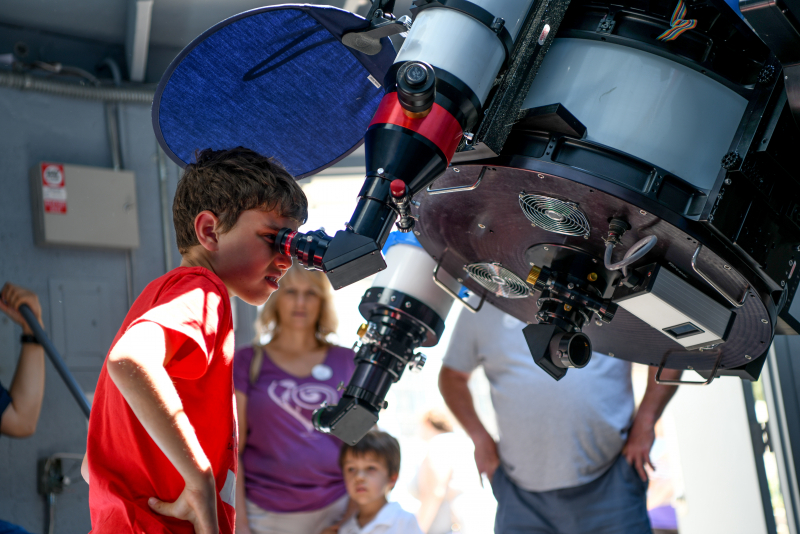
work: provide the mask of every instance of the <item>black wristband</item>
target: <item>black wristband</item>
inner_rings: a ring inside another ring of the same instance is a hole
[[[21,338],[21,342],[22,344],[29,343],[40,344],[35,336],[36,335],[27,334],[22,334]]]

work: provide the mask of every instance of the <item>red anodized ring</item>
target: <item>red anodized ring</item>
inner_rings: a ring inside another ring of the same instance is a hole
[[[438,104],[434,103],[429,114],[423,118],[412,118],[408,117],[399,102],[396,92],[391,92],[384,96],[369,126],[380,124],[393,124],[410,130],[429,140],[439,148],[449,163],[462,137],[463,133],[460,125],[453,115],[444,108]]]
[[[291,248],[291,244],[294,238],[298,232],[294,231],[289,234],[286,237],[285,243],[283,247],[283,254],[291,256],[290,250]]]

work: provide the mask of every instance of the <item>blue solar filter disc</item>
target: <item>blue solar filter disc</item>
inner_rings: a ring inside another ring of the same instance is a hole
[[[368,27],[368,22],[358,15],[333,7],[290,4],[254,9],[222,21],[191,42],[172,63],[160,81],[153,103],[153,126],[159,142],[169,157],[181,166],[194,162],[196,153],[206,148],[218,150],[242,146],[278,160],[297,178],[314,174],[335,163],[360,146],[365,132],[384,93],[381,84],[396,55],[389,38],[381,38],[382,50],[371,57],[341,44],[342,34]]]

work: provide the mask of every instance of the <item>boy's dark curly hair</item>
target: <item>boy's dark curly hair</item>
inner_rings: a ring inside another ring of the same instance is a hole
[[[173,205],[173,216],[179,252],[184,255],[192,246],[199,245],[194,228],[194,220],[201,211],[208,210],[215,214],[220,222],[220,230],[224,233],[232,229],[243,211],[254,209],[269,211],[275,210],[281,216],[296,220],[301,224],[306,221],[308,205],[305,194],[290,174],[274,159],[265,157],[247,148],[239,147],[229,150],[218,150],[206,149],[196,154],[196,163],[187,165],[177,187]]]

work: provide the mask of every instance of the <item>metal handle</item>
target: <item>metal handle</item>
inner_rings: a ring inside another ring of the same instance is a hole
[[[677,350],[669,350],[663,356],[655,377],[655,383],[663,385],[693,385],[704,386],[710,384],[714,379],[722,357],[722,349],[717,349],[717,357],[708,379],[703,382],[678,380],[662,379],[660,377],[669,356],[676,352],[686,352],[679,349]]]
[[[737,302],[724,290],[715,283],[704,273],[699,269],[696,262],[699,254],[704,245],[700,244],[697,248],[691,260],[691,265],[694,271],[699,275],[732,305],[737,308],[742,307],[749,293],[750,286],[748,282],[748,285],[740,302]]]
[[[481,309],[485,299],[485,292],[483,295],[477,308],[471,306],[467,301],[463,299],[438,279],[438,273],[442,260],[439,260],[433,271],[433,280],[436,284],[438,286],[457,301],[467,308],[470,312],[477,313]]]
[[[87,418],[88,419],[90,415],[90,406],[84,394],[73,375],[72,375],[61,357],[39,323],[32,311],[27,305],[24,304],[19,307],[19,311],[33,332],[37,340],[42,346],[53,364]]]
[[[432,183],[428,186],[426,192],[431,195],[459,192],[466,191],[470,191],[476,189],[481,182],[487,169],[484,165],[476,181],[473,185],[469,186],[459,186],[449,187],[437,189],[431,189]]]

